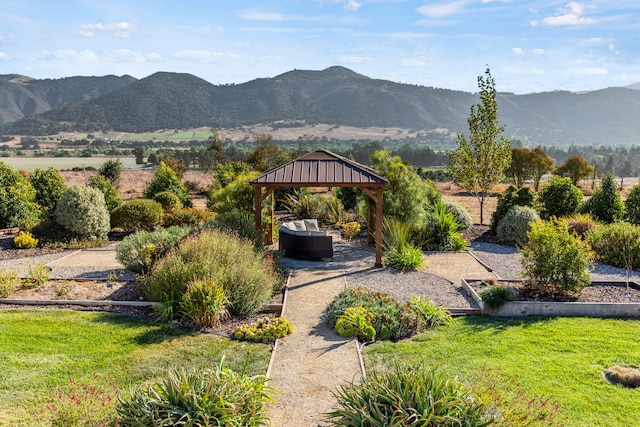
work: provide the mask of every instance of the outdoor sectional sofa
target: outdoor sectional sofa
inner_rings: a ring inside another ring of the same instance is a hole
[[[303,219],[284,223],[280,226],[279,241],[279,248],[287,257],[299,259],[312,259],[333,258],[332,236],[328,236],[325,231],[320,230],[316,219]]]

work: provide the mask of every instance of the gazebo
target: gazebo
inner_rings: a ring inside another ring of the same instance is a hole
[[[376,255],[376,267],[382,267],[382,242],[383,190],[384,186],[388,181],[366,166],[323,149],[319,149],[278,167],[268,171],[251,181],[254,190],[255,216],[256,228],[262,233],[262,205],[264,200],[273,194],[275,188],[292,187],[355,187],[362,188],[375,205],[375,215],[370,202],[368,217],[368,233],[370,241],[375,241]],[[271,219],[266,240],[268,244],[273,243],[273,202],[269,214]]]

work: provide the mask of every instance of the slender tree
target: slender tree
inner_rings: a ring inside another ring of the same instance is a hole
[[[532,177],[532,156],[535,155],[532,151],[526,148],[511,148],[511,163],[505,172],[505,175],[512,180],[517,188],[522,188],[526,180]]]
[[[540,181],[544,175],[553,171],[554,159],[545,153],[545,151],[539,146],[532,150],[531,157],[531,166],[532,176],[534,183],[534,190],[537,192],[539,189]]]
[[[580,155],[573,155],[568,158],[565,163],[557,167],[554,174],[564,177],[569,177],[574,185],[577,185],[580,179],[588,177],[592,172],[593,167]]]
[[[498,109],[496,97],[495,82],[488,67],[484,76],[478,76],[480,104],[471,106],[470,116],[467,121],[469,126],[470,134],[468,140],[463,133],[458,135],[456,151],[446,151],[453,162],[447,167],[457,185],[475,194],[478,200],[480,208],[480,223],[483,224],[483,209],[485,200],[489,192],[497,183],[510,163],[511,159],[511,141],[502,135],[504,128],[498,121],[497,113]]]

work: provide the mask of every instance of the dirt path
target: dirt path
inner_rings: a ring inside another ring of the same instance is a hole
[[[356,340],[338,337],[321,319],[325,309],[334,298],[345,286],[343,271],[318,268],[308,269],[294,270],[291,277],[284,316],[294,324],[294,333],[278,342],[269,376],[273,379],[269,384],[283,392],[277,398],[277,404],[269,406],[268,415],[271,421],[270,425],[276,427],[288,427],[325,426],[324,414],[332,410],[335,400],[332,395],[339,385],[352,381],[358,381],[362,374]]]

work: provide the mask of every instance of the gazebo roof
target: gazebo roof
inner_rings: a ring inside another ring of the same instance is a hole
[[[323,149],[319,149],[313,152],[304,155],[290,162],[266,172],[251,181],[254,186],[269,187],[303,187],[307,186],[314,187],[373,187],[382,186],[389,181],[378,175],[368,167]]]

